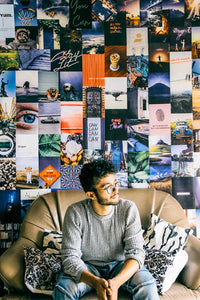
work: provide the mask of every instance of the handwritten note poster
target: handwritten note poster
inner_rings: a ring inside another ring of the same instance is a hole
[[[71,29],[82,28],[92,28],[92,18],[91,11],[92,7],[91,2],[90,0],[71,0],[69,1],[70,13],[70,20],[69,18],[70,27]]]

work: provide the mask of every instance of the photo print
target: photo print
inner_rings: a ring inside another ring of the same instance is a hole
[[[38,20],[38,39],[39,49],[60,49],[60,33],[61,29],[60,27],[59,20]]]
[[[150,187],[152,188],[156,188],[156,189],[165,191],[169,193],[171,193],[172,186],[171,175],[171,166],[163,165],[165,166],[150,166]]]
[[[140,0],[140,26],[143,27],[150,27],[161,26],[162,24],[162,20],[161,16],[162,10],[162,1],[157,1],[152,3],[152,1],[148,0]]]
[[[68,0],[64,1],[60,0],[50,0],[46,1],[40,0],[36,0],[37,2],[37,19],[48,19],[46,20],[58,19],[60,23],[61,26],[64,27],[69,23],[69,2]]]
[[[139,27],[140,23],[140,1],[138,0],[131,1],[133,0],[130,0],[126,1],[126,27],[130,28],[135,27]]]
[[[108,21],[104,23],[105,25],[105,44],[106,46],[115,45],[126,45],[126,13],[124,12],[119,12],[115,17]]]
[[[150,131],[150,135],[170,135],[170,119],[171,113],[170,108],[171,108],[170,104],[150,104],[149,107],[149,113],[152,117],[150,119],[149,123]]]
[[[200,178],[196,177],[194,179],[193,177],[194,187],[194,191],[195,203],[195,207],[196,209],[200,209],[200,198],[199,194],[200,182]]]
[[[128,119],[127,126],[127,131],[128,141],[127,139],[128,145],[128,150],[129,152],[140,151],[147,151],[149,150],[148,146],[149,134],[149,120],[145,119]]]
[[[57,189],[60,188],[60,157],[40,157],[39,160],[39,189],[48,189],[53,188]]]
[[[158,43],[150,43],[149,46],[149,72],[152,73],[164,73],[169,72],[169,57],[168,44]]]
[[[192,57],[193,59],[197,59],[200,58],[200,48],[199,31],[200,27],[192,27],[191,41],[192,47]]]
[[[7,190],[15,190],[16,188],[16,159],[14,158],[0,158],[0,171],[1,175],[0,190],[4,191]]]
[[[60,134],[61,118],[61,112],[60,103],[56,103],[52,102],[54,103],[39,103],[39,116],[38,123],[39,121],[39,126],[38,130],[39,134]]]
[[[89,117],[91,118],[84,118],[83,121],[83,145],[84,149],[102,149],[104,148],[105,136],[105,119],[96,117],[97,118],[93,118]]]
[[[70,71],[72,72],[60,72],[60,87],[61,101],[82,101],[82,72]]]
[[[21,219],[20,214],[20,202],[19,191],[17,190],[11,191],[5,190],[7,191],[0,191],[0,195],[1,199],[0,204],[0,223],[6,224],[7,223],[20,223]]]
[[[117,5],[118,2],[114,1],[93,0],[92,1],[92,17],[93,21],[99,21],[99,22],[103,21],[107,21],[117,14],[118,10],[118,8],[121,9]],[[121,1],[122,3],[124,2],[122,1]],[[119,2],[120,4],[120,1]]]
[[[17,102],[37,102],[38,100],[38,72],[36,71],[16,71],[16,94]]]
[[[14,16],[14,9],[13,5],[7,4],[1,4],[0,7],[0,27],[1,29],[0,34],[0,38],[12,38],[15,36],[14,27],[15,29]]]
[[[162,6],[163,10],[169,10],[170,12],[170,19],[176,22],[182,21],[182,20],[185,16],[185,1],[183,0],[176,1],[170,0],[163,0],[162,2]]]
[[[82,44],[83,54],[103,54],[104,52],[104,45],[105,41],[104,36],[104,23],[102,22],[92,22],[92,28],[90,29],[83,29],[82,32]]]
[[[38,169],[39,171],[38,161],[38,157],[28,157],[17,157],[16,160],[16,184],[17,188],[38,188],[39,182],[39,178],[38,180],[39,174]]]
[[[17,134],[16,137],[16,157],[34,157],[38,152],[38,134],[32,135],[33,134],[28,135],[28,133],[24,139],[24,134]]]
[[[12,70],[18,70],[19,68],[19,52],[15,50],[0,50],[0,65],[1,69],[5,71],[7,70],[11,71]]]
[[[116,46],[105,46],[105,76],[108,77],[126,77],[126,46],[120,46],[114,45]]]
[[[16,106],[16,130],[17,134],[37,134],[38,132],[38,113],[39,109],[38,107],[38,103],[17,103]]]
[[[105,151],[101,149],[84,149],[83,154],[83,164],[88,163],[95,160],[103,158],[105,158]],[[105,144],[105,147],[107,150],[106,146]]]
[[[172,178],[172,196],[179,202],[183,209],[194,209],[195,207],[195,193],[193,189],[194,183],[194,179],[198,179],[197,178],[187,177],[179,178],[181,177],[176,177]]]
[[[14,10],[15,26],[36,26],[38,25],[37,20],[37,5],[36,0],[28,1],[30,0],[15,0],[14,3]]]
[[[61,147],[60,134],[39,134],[39,139],[38,143],[39,151],[39,156],[42,157],[58,157],[60,158]]]
[[[105,139],[108,140],[126,140],[127,138],[127,111],[123,109],[114,109],[116,110],[107,109],[105,112]]]
[[[194,2],[186,1],[185,2],[185,16],[187,20],[189,20],[191,25],[194,26],[199,26],[200,24],[200,12],[199,5],[198,1],[192,1]]]
[[[38,74],[38,96],[39,102],[45,102],[43,103],[50,102],[56,102],[60,100],[59,85],[59,73],[57,72],[53,72],[39,71]]]
[[[61,188],[67,190],[82,190],[82,188],[81,184],[79,180],[80,170],[81,172],[81,166],[77,165],[61,165],[61,175],[60,180],[61,184]]]
[[[170,22],[171,24],[170,15],[170,11],[168,10],[162,10],[161,14],[161,18],[162,22],[161,25],[150,27],[148,29],[148,35],[149,45],[152,43],[157,43],[168,44],[170,40]]]
[[[149,157],[150,165],[153,166],[171,165],[171,139],[170,135],[162,135],[154,136],[150,135],[149,138]]]
[[[105,88],[103,87],[95,87],[97,86],[92,87],[88,86],[90,87],[83,87],[83,118],[105,118]]]
[[[68,133],[62,133],[61,136],[61,164],[64,165],[74,165],[72,166],[80,165],[82,164],[83,156],[83,135],[80,133],[76,133],[72,134]]]
[[[53,72],[60,71],[81,71],[82,69],[82,50],[77,49],[75,50],[70,49],[67,49],[63,50],[51,50],[51,71],[55,71]]]
[[[193,116],[193,120],[200,120],[200,90],[198,89],[192,89],[192,102]]]
[[[15,29],[15,37],[13,38],[6,38],[6,48],[15,50],[22,49],[30,50],[31,49],[37,49],[38,45],[38,29],[36,26],[22,27],[16,26]]]
[[[194,171],[193,166],[194,168],[193,159],[193,149],[192,145],[172,145],[171,147],[172,167],[172,176],[175,177],[193,177],[194,175]]]
[[[192,89],[196,89],[195,90],[200,88],[200,60],[198,59],[192,59]]]
[[[1,84],[0,93],[0,97],[15,97],[16,95],[16,86],[15,75],[15,71],[1,71],[0,74],[0,86]]]
[[[75,50],[79,49],[81,52],[82,48],[82,29],[76,29],[72,30],[69,26],[66,25],[65,27],[60,26],[60,49],[64,50],[68,49]]]
[[[192,128],[193,127],[192,114],[171,114],[171,133],[172,145],[191,145],[192,143],[192,137],[193,133]]]
[[[200,209],[196,209],[196,235],[199,239],[200,237]]]
[[[16,112],[15,108],[16,102],[16,98],[5,97],[1,97],[0,100],[0,157],[15,157],[16,145],[16,126],[15,122]]]
[[[184,51],[190,51],[191,49],[191,27],[179,26],[174,26],[171,24],[172,25],[170,28],[170,51],[177,51],[175,52]]]
[[[193,120],[193,138],[194,152],[200,152],[200,125],[198,121],[199,120]]]
[[[196,152],[194,152],[193,154],[193,158],[194,164],[193,162],[194,172],[194,177],[200,177],[200,153]]]
[[[150,73],[148,77],[149,97],[149,104],[160,104],[169,103],[170,101],[170,80],[169,73]]]
[[[51,66],[50,59],[51,59],[50,54],[50,49],[44,49],[46,50],[40,49],[33,49],[29,50],[18,50],[19,60],[19,70],[30,70],[45,71],[49,71],[51,70]]]
[[[68,102],[61,102],[61,133],[82,133],[83,131],[83,103],[82,101],[72,102],[74,101],[70,101]]]
[[[98,54],[94,55],[90,54],[83,54],[82,59],[83,63],[82,64],[83,83],[83,87],[88,86],[104,86],[105,84],[105,55],[103,54]]]
[[[124,77],[111,78],[107,77],[105,79],[105,109],[126,109],[127,107],[127,79]]]
[[[142,187],[148,187],[150,181],[149,164],[149,152],[147,151],[136,151],[138,152],[131,151],[133,152],[128,152],[128,179],[129,187],[133,188],[135,187],[139,187],[139,183]]]
[[[148,89],[146,88],[128,88],[127,90],[128,110],[128,118],[131,119],[147,119],[149,118],[149,114],[148,95]]]
[[[22,222],[25,215],[27,211],[30,206],[34,201],[36,199],[40,196],[41,196],[50,192],[51,192],[51,189],[21,189],[20,191],[20,195],[21,213],[21,222]]]

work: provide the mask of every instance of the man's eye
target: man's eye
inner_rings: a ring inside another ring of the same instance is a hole
[[[36,118],[35,115],[30,114],[26,114],[22,117],[20,117],[24,119],[24,122],[29,123],[33,123],[34,122]]]

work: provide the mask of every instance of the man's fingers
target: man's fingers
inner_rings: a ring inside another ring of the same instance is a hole
[[[106,291],[109,296],[113,295],[112,294],[112,289],[108,287]]]

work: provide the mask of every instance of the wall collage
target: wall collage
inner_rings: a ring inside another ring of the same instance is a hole
[[[24,0],[0,0],[0,249],[8,248],[18,236],[18,232],[25,213],[31,202],[39,195],[60,189],[81,189],[78,177],[82,165],[94,159],[102,157],[113,161],[117,169],[117,178],[121,183],[121,188],[155,188],[172,194],[179,202],[184,209],[195,235],[200,237],[200,5],[198,0]]]

